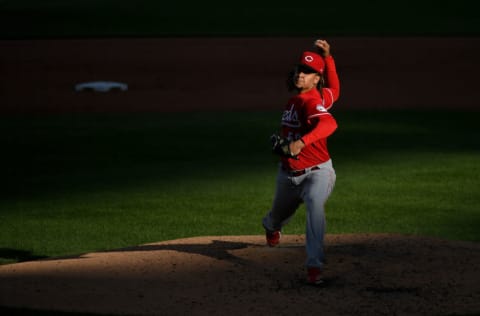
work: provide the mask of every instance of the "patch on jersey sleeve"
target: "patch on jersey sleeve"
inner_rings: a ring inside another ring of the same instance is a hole
[[[320,112],[328,112],[327,110],[323,105],[319,104],[316,106],[316,109]]]

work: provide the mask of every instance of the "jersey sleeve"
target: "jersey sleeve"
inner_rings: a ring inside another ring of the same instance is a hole
[[[306,146],[320,139],[325,138],[329,136],[336,130],[337,126],[336,120],[333,117],[323,105],[324,104],[319,103],[320,100],[313,98],[306,102],[306,120],[308,124],[309,128],[307,133],[301,137]]]
[[[301,139],[305,145],[309,145],[321,139],[327,138],[329,136],[337,129],[337,123],[335,119],[334,119],[332,115],[328,114],[328,115],[319,116],[313,119],[313,129],[306,134],[301,137]]]
[[[326,68],[325,75],[325,86],[322,90],[323,98],[323,105],[327,110],[331,108],[336,100],[339,98],[340,92],[340,84],[336,68],[335,62],[332,56],[329,56],[324,59],[326,65],[325,70]]]

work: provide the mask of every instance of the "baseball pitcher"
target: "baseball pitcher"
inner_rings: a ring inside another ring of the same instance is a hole
[[[319,39],[315,41],[315,51],[306,51],[302,53],[299,62],[289,75],[287,82],[288,88],[295,93],[287,102],[281,118],[281,128],[279,134],[272,135],[273,152],[279,155],[281,160],[276,183],[276,190],[271,209],[263,219],[263,227],[265,227],[267,244],[272,247],[279,245],[282,227],[287,224],[301,203],[305,203],[306,209],[306,253],[307,283],[317,285],[323,282],[321,275],[324,262],[324,254],[323,243],[325,231],[325,204],[334,187],[336,176],[327,147],[327,139],[337,128],[336,121],[329,111],[333,104],[339,97],[340,85],[333,57],[330,53],[330,46],[327,41]]]

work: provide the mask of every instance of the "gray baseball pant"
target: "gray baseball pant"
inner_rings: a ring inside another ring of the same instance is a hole
[[[323,243],[326,226],[325,215],[325,204],[334,187],[336,176],[331,160],[318,165],[319,170],[309,170],[312,168],[307,168],[305,174],[298,176],[292,176],[280,167],[277,177],[276,190],[271,210],[267,214],[263,219],[263,225],[266,230],[273,231],[281,230],[290,220],[295,213],[301,203],[305,203],[306,209],[306,253],[307,255],[306,266],[322,268],[325,256],[324,254]]]

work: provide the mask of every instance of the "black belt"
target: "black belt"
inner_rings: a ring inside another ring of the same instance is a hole
[[[295,177],[303,175],[309,170],[311,171],[315,170],[319,170],[320,168],[317,166],[315,166],[309,169],[298,170],[292,171],[294,170],[288,170],[284,168],[285,171],[290,175]]]

